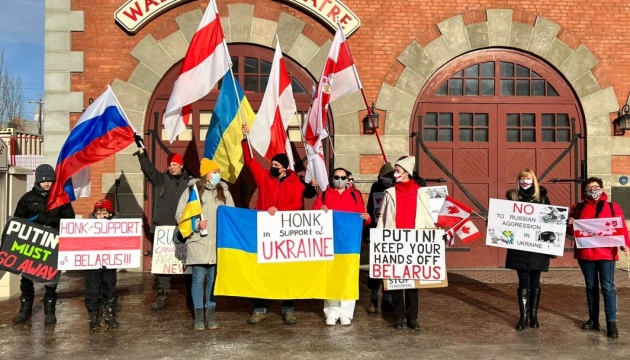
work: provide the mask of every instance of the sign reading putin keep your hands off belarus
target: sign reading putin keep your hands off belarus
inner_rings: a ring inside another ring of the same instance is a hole
[[[494,199],[490,199],[486,240],[486,245],[558,256],[563,256],[566,231],[566,225],[568,217],[568,207]]]

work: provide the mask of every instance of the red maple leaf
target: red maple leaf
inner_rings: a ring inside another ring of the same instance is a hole
[[[468,226],[464,226],[461,228],[461,232],[465,234],[469,234],[470,232],[470,228]]]
[[[459,207],[455,206],[456,205],[452,205],[447,207],[449,215],[450,214],[455,214],[459,213]]]
[[[605,224],[607,227],[611,225],[611,223],[610,222],[606,222]]]

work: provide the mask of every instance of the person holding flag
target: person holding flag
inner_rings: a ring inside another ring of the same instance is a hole
[[[519,285],[517,291],[517,296],[519,303],[520,316],[516,326],[516,330],[523,330],[529,326],[533,328],[538,328],[539,324],[537,314],[541,292],[540,283],[541,272],[548,272],[550,261],[550,255],[531,252],[520,250],[508,249],[506,256],[506,268],[512,269],[517,271],[519,281]],[[546,189],[539,185],[535,174],[532,170],[525,168],[520,171],[516,177],[515,188],[508,190],[506,196],[508,200],[544,204],[550,204]]]
[[[386,189],[382,204],[381,213],[377,220],[377,228],[398,229],[430,229],[435,228],[430,209],[428,192],[420,187],[412,178],[415,162],[415,156],[403,156],[396,162],[394,175],[395,183],[393,187]],[[398,330],[402,330],[406,318],[408,327],[414,330],[421,330],[418,321],[418,289],[408,289],[406,290],[391,290],[393,310],[395,319],[394,327]]]
[[[226,183],[221,181],[220,167],[218,163],[206,158],[202,158],[200,166],[200,178],[180,196],[175,216],[179,223],[180,231],[185,238],[187,251],[186,264],[192,268],[192,298],[194,309],[194,330],[202,331],[206,328],[213,329],[219,328],[214,314],[214,310],[216,306],[216,297],[214,293],[214,286],[217,270],[217,208],[222,205],[234,206],[234,202]],[[207,281],[204,291],[204,279]],[[204,305],[204,293],[206,301]]]
[[[14,213],[14,217],[22,218],[35,223],[59,229],[61,219],[71,219],[75,217],[74,210],[70,202],[64,204],[49,210],[45,209],[49,199],[50,191],[56,179],[56,174],[52,166],[48,164],[40,164],[35,171],[35,184],[33,189],[23,195],[18,202],[17,206]],[[18,323],[22,323],[28,320],[31,316],[35,293],[34,292],[34,282],[22,275],[20,283],[20,288],[21,292],[20,301],[21,306],[19,311],[13,318],[13,322]],[[45,283],[44,308],[45,317],[44,324],[54,324],[57,320],[55,313],[57,297],[56,289],[57,283]]]

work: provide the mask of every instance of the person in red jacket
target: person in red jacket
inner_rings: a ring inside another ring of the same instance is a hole
[[[329,187],[318,196],[313,206],[313,210],[322,210],[326,213],[329,209],[331,210],[361,213],[361,217],[363,220],[363,226],[368,225],[371,220],[369,215],[365,210],[364,203],[360,192],[348,183],[349,172],[343,168],[338,168],[333,171]],[[326,325],[334,326],[338,319],[342,325],[351,325],[355,304],[355,300],[324,300],[324,312]],[[334,241],[342,241],[345,239],[337,239]]]
[[[574,257],[577,259],[584,276],[588,306],[589,318],[581,327],[586,330],[599,330],[599,289],[601,283],[601,290],[604,300],[604,305],[607,328],[607,337],[618,338],[618,332],[616,324],[617,298],[614,280],[615,262],[619,260],[617,247],[597,247],[595,248],[575,248]],[[603,182],[600,178],[590,177],[583,185],[583,201],[572,206],[569,219],[567,234],[573,235],[573,227],[574,219],[586,219],[620,217],[623,228],[623,232],[625,240],[625,246],[620,246],[621,250],[627,253],[630,246],[630,242],[623,212],[619,205],[608,201],[608,195],[602,190]]]
[[[294,211],[303,209],[303,198],[312,186],[306,186],[293,170],[288,169],[290,165],[288,156],[282,152],[277,154],[272,158],[270,170],[266,170],[251,156],[248,143],[244,138],[242,143],[245,165],[251,172],[258,189],[258,196],[255,210],[268,211],[269,215],[274,215],[278,211]],[[266,318],[266,299],[253,299],[253,312],[248,320],[248,324],[255,325]],[[293,325],[297,323],[294,313],[293,300],[284,300],[282,304],[282,317],[286,324]],[[246,137],[249,130],[246,124],[242,129]]]

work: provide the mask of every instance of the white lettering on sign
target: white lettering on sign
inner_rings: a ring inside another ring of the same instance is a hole
[[[121,25],[126,30],[131,33],[136,33],[151,20],[164,12],[177,5],[190,1],[191,0],[129,0],[116,11],[114,17],[117,23]]]
[[[360,19],[344,4],[338,0],[283,0],[288,3],[293,4],[304,9],[323,21],[335,31],[337,28],[337,17],[341,24],[345,35],[348,37],[356,31],[360,26]]]

